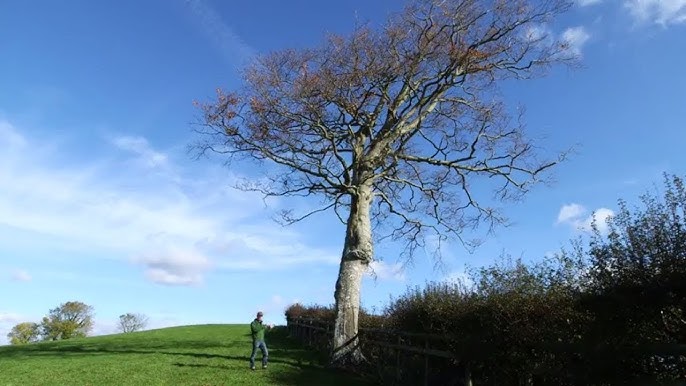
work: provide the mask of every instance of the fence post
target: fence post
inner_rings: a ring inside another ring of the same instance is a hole
[[[397,343],[398,347],[396,349],[396,380],[399,382],[401,379],[401,374],[400,370],[401,366],[400,359],[400,355],[401,349],[400,351],[401,341],[401,337],[399,334],[397,338]]]
[[[320,325],[320,321],[319,320],[315,320],[313,324],[313,345],[318,345],[320,337],[320,332],[318,329]]]
[[[331,322],[330,321],[327,325],[327,332],[328,330],[327,339],[328,345],[331,355],[333,352],[334,346],[333,342],[335,331],[334,332],[335,326],[335,324]]]
[[[429,354],[425,352],[424,356],[425,360],[424,367],[424,386],[428,386],[429,382]],[[425,348],[428,352],[429,348],[429,340],[428,336],[425,340]]]

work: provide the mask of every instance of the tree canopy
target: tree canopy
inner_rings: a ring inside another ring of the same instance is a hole
[[[42,336],[46,340],[57,340],[88,336],[93,327],[93,307],[81,302],[75,301],[70,301],[50,310],[48,315],[42,319],[40,326]]]
[[[39,325],[35,323],[29,322],[23,322],[15,325],[7,335],[7,337],[9,340],[10,344],[15,345],[32,343],[38,341],[40,334]]]
[[[536,145],[526,137],[520,116],[512,120],[497,93],[500,80],[525,79],[541,74],[552,64],[559,62],[573,63],[577,59],[566,42],[553,39],[539,28],[568,7],[565,1],[495,1],[469,0],[449,1],[413,1],[403,12],[394,16],[382,27],[359,26],[350,36],[331,35],[320,47],[300,50],[288,49],[263,55],[244,71],[245,88],[230,93],[218,89],[216,102],[201,105],[204,115],[198,130],[203,136],[196,148],[202,153],[212,151],[227,155],[227,161],[250,159],[278,165],[278,171],[259,181],[246,181],[241,187],[273,196],[325,196],[325,204],[317,212],[333,208],[344,223],[351,197],[367,182],[374,191],[373,217],[379,225],[396,220],[388,236],[405,240],[414,247],[424,231],[432,231],[441,237],[451,234],[459,238],[465,228],[472,228],[481,222],[500,223],[504,219],[495,209],[481,204],[471,189],[470,182],[479,177],[500,177],[494,191],[499,198],[518,198],[561,158],[561,152],[540,158]],[[310,215],[284,212],[286,222],[295,222]]]
[[[315,213],[332,210],[347,227],[335,295],[337,307],[334,356],[357,351],[355,347],[362,275],[374,257],[373,240],[396,240],[405,244],[404,256],[411,258],[418,247],[426,246],[427,235],[440,242],[451,236],[470,249],[478,242],[464,235],[484,223],[490,229],[507,221],[501,211],[482,197],[482,191],[490,189],[497,200],[516,200],[545,178],[545,172],[565,156],[564,152],[545,153],[525,132],[521,113],[512,113],[499,96],[499,87],[505,80],[525,80],[542,74],[554,63],[576,63],[577,57],[566,42],[557,39],[542,28],[571,5],[565,0],[410,0],[402,12],[392,15],[383,26],[358,25],[350,35],[331,35],[318,48],[286,49],[259,56],[243,73],[243,87],[233,91],[218,90],[216,100],[200,105],[202,116],[196,128],[201,137],[194,148],[199,155],[215,152],[224,156],[227,163],[248,160],[267,165],[265,179],[245,181],[238,187],[272,196],[319,196],[323,206],[305,213],[282,212],[282,219],[288,224],[298,222]]]

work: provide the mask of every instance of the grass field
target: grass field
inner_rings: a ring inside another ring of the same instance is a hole
[[[0,346],[0,386],[55,385],[233,385],[366,385],[361,381],[319,366],[316,354],[304,349],[288,338],[283,328],[268,332],[266,339],[270,350],[270,364],[268,370],[262,370],[258,364],[258,370],[250,371],[248,362],[251,346],[248,325],[202,325],[170,328],[119,335],[114,335],[17,346]]]

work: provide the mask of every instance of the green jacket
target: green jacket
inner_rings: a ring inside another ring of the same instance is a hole
[[[252,336],[253,341],[264,341],[264,337],[266,328],[261,322],[256,319],[250,324]]]

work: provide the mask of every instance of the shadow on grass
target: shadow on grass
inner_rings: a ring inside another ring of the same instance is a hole
[[[169,347],[193,350],[216,349],[235,347],[246,344],[242,341],[232,341],[230,345],[197,341],[184,340],[178,341],[146,341],[126,342],[110,341],[93,343],[89,341],[90,338],[80,339],[66,340],[54,342],[42,342],[25,345],[9,346],[2,347],[2,356],[22,356],[57,355],[69,353],[76,353],[115,352],[120,351],[123,353],[139,351],[143,353],[147,350],[169,350]]]
[[[4,358],[19,357],[27,358],[36,357],[80,357],[96,355],[158,355],[193,358],[194,363],[184,363],[178,360],[170,365],[182,368],[212,369],[227,371],[237,371],[235,362],[244,362],[246,372],[252,371],[248,368],[250,350],[251,350],[249,333],[244,340],[234,340],[224,343],[198,340],[150,341],[109,341],[92,343],[87,340],[62,341],[58,344],[46,344],[42,343],[23,346],[5,347],[0,353]],[[269,363],[284,365],[275,370],[269,369],[267,376],[273,385],[364,385],[369,384],[324,366],[325,358],[316,352],[303,348],[295,341],[289,338],[285,328],[277,328],[268,334],[269,355]],[[221,359],[230,361],[235,365],[211,363],[198,363],[197,359],[204,360]],[[245,355],[228,355],[216,352],[227,351],[236,351],[236,349],[245,350]],[[257,360],[262,359],[259,353]]]

